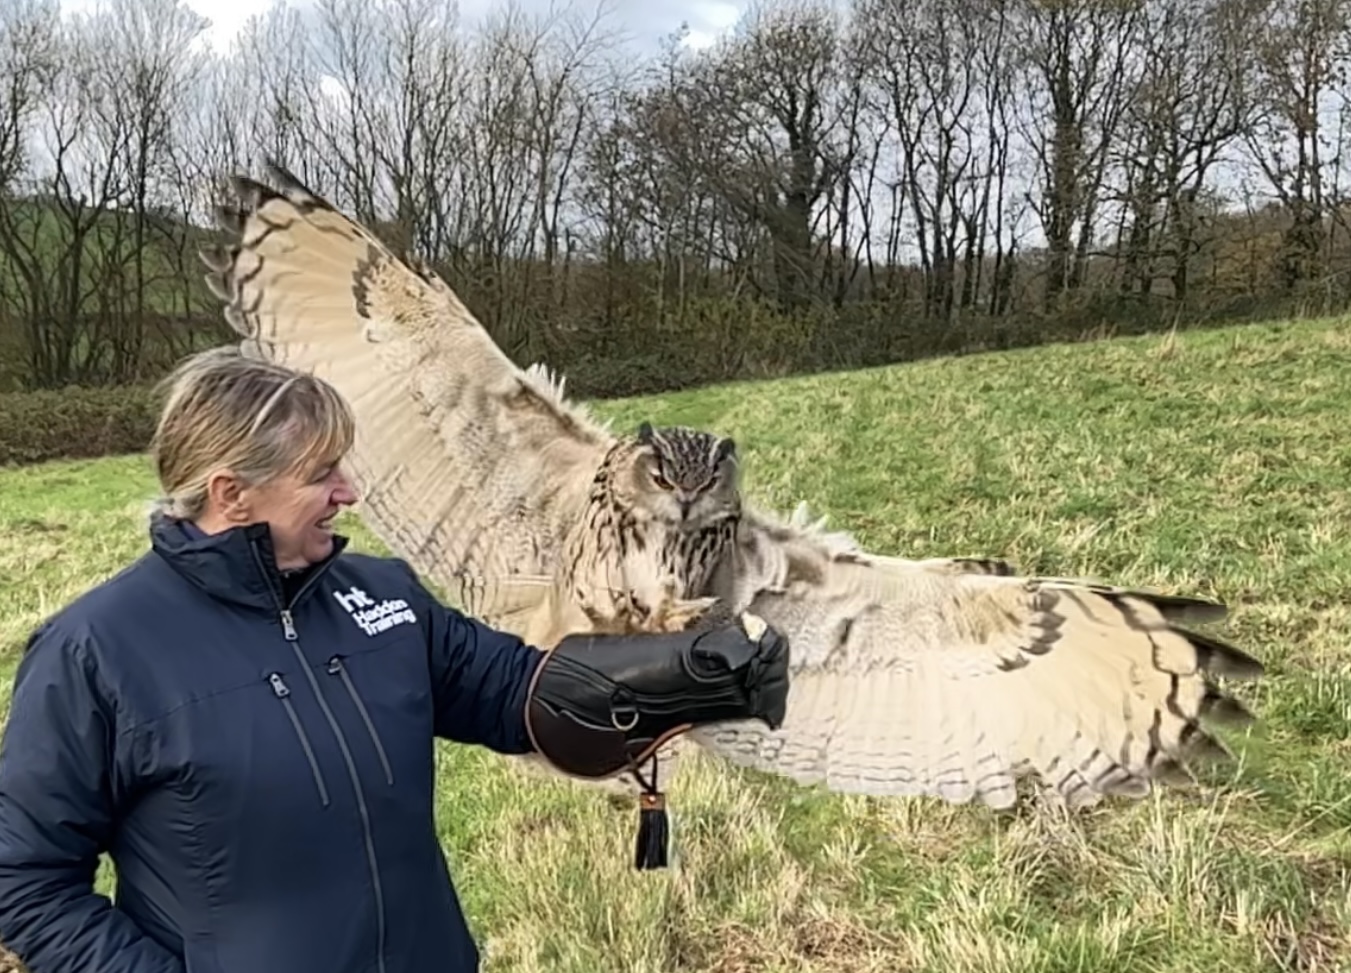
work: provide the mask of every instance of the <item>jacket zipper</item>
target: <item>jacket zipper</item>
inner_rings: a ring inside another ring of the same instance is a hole
[[[290,690],[279,673],[274,672],[268,678],[274,693],[281,701],[294,728],[310,765],[315,783],[319,792],[322,804],[326,807],[330,804],[329,796],[311,744],[290,698]]]
[[[394,785],[394,779],[391,765],[379,735],[366,707],[340,657],[335,655],[328,661],[327,672],[331,675],[339,675],[354,704],[357,708],[364,722],[384,768],[387,784]]]
[[[279,614],[285,640],[290,644],[299,665],[306,677],[340,747],[355,793],[362,825],[365,849],[376,902],[377,942],[377,968],[382,973],[386,970],[385,946],[386,938],[386,922],[383,887],[381,882],[368,805],[349,745],[299,645],[299,638],[290,607],[282,601],[255,546],[253,554],[262,575],[266,578]],[[296,594],[290,604],[295,604],[303,593],[319,580],[325,571],[319,571],[314,574]]]

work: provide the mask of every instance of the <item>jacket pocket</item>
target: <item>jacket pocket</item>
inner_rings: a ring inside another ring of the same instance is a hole
[[[322,804],[326,807],[330,804],[329,795],[312,746],[290,698],[290,691],[280,673],[274,672],[268,678],[274,693],[280,700],[296,733],[310,766],[313,778],[319,793]]]
[[[326,670],[329,674],[339,676],[349,695],[361,716],[376,750],[384,770],[387,784],[393,785],[394,781],[392,767],[378,732],[361,697],[340,656],[335,655],[328,662]]]
[[[206,933],[189,933],[185,940],[183,948],[183,958],[185,973],[225,973],[222,967],[210,934]]]

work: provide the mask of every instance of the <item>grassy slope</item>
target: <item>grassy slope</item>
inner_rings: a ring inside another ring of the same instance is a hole
[[[29,257],[26,248],[32,247],[37,261],[48,278],[55,273],[54,262],[68,259],[73,251],[71,221],[52,201],[27,199],[0,199],[21,242],[21,252],[26,261]],[[184,283],[177,269],[178,241],[183,232],[183,224],[172,217],[161,219],[150,216],[144,228],[143,267],[149,286],[148,309],[173,313],[181,310]],[[121,253],[128,287],[134,283],[134,265],[128,255],[135,245],[134,227],[136,218],[133,212],[107,211],[96,217],[83,242],[81,253],[86,288],[101,264]],[[0,247],[0,288],[27,286],[12,262],[12,255]],[[189,284],[196,292],[206,293],[194,252],[188,251]],[[87,212],[77,217],[82,223],[90,220]],[[189,239],[197,234],[190,230]]]
[[[1351,860],[1351,618],[1344,593],[1351,589],[1351,457],[1344,426],[1351,407],[1351,331],[1341,322],[1313,322],[1207,333],[1042,349],[606,404],[602,410],[627,424],[642,416],[719,428],[743,443],[751,495],[783,510],[803,499],[872,546],[911,555],[978,552],[1011,555],[1027,569],[1213,594],[1235,606],[1228,633],[1270,664],[1269,682],[1243,692],[1266,722],[1223,790],[1112,809],[1070,823],[1028,813],[1008,822],[976,809],[822,797],[702,762],[685,768],[673,799],[683,868],[643,876],[628,870],[634,818],[571,784],[519,775],[493,754],[443,749],[440,827],[473,924],[488,947],[488,971],[595,973],[662,971],[882,971],[1331,970],[1351,964],[1348,864]],[[140,551],[139,504],[153,487],[141,457],[0,472],[0,582],[7,610],[0,624],[5,700],[21,637],[39,618]],[[358,546],[379,548],[358,528]]]
[[[109,314],[105,303],[131,314],[135,276],[134,213],[105,212],[95,219],[81,247],[80,291],[85,295],[81,312],[99,318]],[[216,305],[203,280],[192,243],[179,247],[182,225],[171,217],[159,221],[152,217],[147,223],[141,252],[147,287],[145,307],[148,313],[182,315],[185,305],[197,306],[204,297],[209,308]],[[21,242],[20,251],[26,263],[30,258],[26,248],[33,247],[32,258],[38,261],[46,299],[60,309],[72,253],[70,220],[50,201],[0,198],[0,214],[8,206],[8,218]],[[29,376],[27,318],[32,309],[26,297],[31,288],[14,263],[13,254],[0,245],[0,320],[7,312],[16,316],[13,322],[0,328],[0,392],[22,389]],[[145,355],[160,356],[162,340],[152,328],[146,337]],[[76,361],[88,358],[89,342],[99,337],[83,334],[74,347]],[[122,297],[105,293],[120,276],[128,293]],[[187,280],[179,270],[179,250],[186,252]],[[101,270],[106,266],[121,266],[121,274]],[[83,221],[90,219],[87,213],[78,217]]]

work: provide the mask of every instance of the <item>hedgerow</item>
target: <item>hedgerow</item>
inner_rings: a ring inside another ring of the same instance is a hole
[[[59,459],[88,458],[142,452],[148,447],[155,427],[159,404],[151,386],[112,386],[88,388],[81,387],[0,393],[0,465],[23,464]]]

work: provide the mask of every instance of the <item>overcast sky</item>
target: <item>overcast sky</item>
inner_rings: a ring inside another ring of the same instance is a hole
[[[745,0],[570,0],[515,0],[520,8],[529,13],[545,13],[552,7],[571,8],[584,16],[593,13],[603,2],[608,28],[620,31],[647,52],[655,51],[662,38],[676,31],[683,20],[689,27],[688,44],[704,46],[733,26],[747,4]],[[207,36],[212,45],[223,51],[248,17],[263,12],[273,4],[273,0],[185,0],[186,5],[212,21]],[[501,4],[501,0],[460,0],[459,9],[464,24],[474,24]],[[98,6],[98,0],[59,0],[65,10],[88,10]],[[314,0],[289,0],[290,6],[309,7]]]

